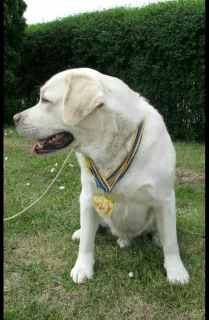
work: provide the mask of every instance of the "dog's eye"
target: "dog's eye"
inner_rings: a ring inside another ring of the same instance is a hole
[[[45,103],[50,103],[50,101],[44,98],[42,98],[42,102]]]

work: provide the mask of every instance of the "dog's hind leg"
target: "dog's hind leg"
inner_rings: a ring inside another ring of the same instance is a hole
[[[73,241],[78,240],[80,240],[80,235],[81,229],[76,230],[73,234],[72,237],[72,239]]]
[[[76,230],[73,234],[72,237],[72,239],[73,241],[78,240],[80,240],[80,235],[81,229]],[[103,228],[109,228],[109,226],[107,222],[105,220],[101,219],[99,226],[101,226]]]
[[[127,238],[123,237],[119,237],[117,241],[118,244],[120,248],[123,248],[130,247],[132,242],[130,238],[126,237]]]
[[[162,247],[162,241],[160,237],[159,231],[157,229],[156,222],[154,218],[151,224],[145,231],[146,234],[150,234],[152,238],[152,241],[156,246],[161,247]]]
[[[109,228],[109,226],[107,222],[103,219],[102,218],[99,224],[99,226],[101,226],[103,228]]]

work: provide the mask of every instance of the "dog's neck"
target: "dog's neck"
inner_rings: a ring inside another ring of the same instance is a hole
[[[109,131],[98,133],[96,137],[89,135],[88,138],[88,145],[84,144],[74,149],[83,155],[88,157],[93,160],[96,166],[104,176],[108,175],[112,171],[117,168],[126,157],[130,150],[133,139],[134,133],[140,123],[132,121],[124,118],[122,122],[121,119],[117,123],[117,127],[115,131]]]

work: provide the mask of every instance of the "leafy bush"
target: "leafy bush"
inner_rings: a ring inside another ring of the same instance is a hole
[[[18,107],[23,109],[29,107],[35,103],[37,98],[36,90],[39,85],[58,72],[69,68],[88,67],[93,68],[103,73],[120,78],[128,84],[132,89],[141,93],[157,108],[164,117],[169,131],[173,138],[178,139],[202,141],[204,137],[204,31],[205,9],[203,0],[183,0],[154,4],[141,8],[130,8],[124,7],[97,12],[81,14],[48,23],[29,26],[26,31],[22,59],[23,63],[20,70],[21,86],[21,97],[25,103]]]
[[[27,6],[23,0],[4,0],[4,59],[4,96],[5,120],[7,123],[10,119],[12,114],[18,109],[18,105],[17,101],[20,94],[18,89],[19,85],[18,81],[21,79],[17,77],[17,75],[21,60],[20,57],[20,51],[22,46],[23,40],[24,30],[26,26],[25,18],[23,16],[24,11],[25,11]]]

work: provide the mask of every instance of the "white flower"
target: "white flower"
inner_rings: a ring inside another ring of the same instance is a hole
[[[133,272],[129,272],[129,277],[133,277]]]
[[[5,133],[5,137],[7,134],[8,133]]]
[[[60,186],[59,189],[61,190],[65,188],[65,186]]]
[[[68,165],[71,167],[73,167],[73,165],[71,164]]]
[[[13,131],[10,131],[10,133],[13,133]]]
[[[28,186],[31,184],[29,183],[24,184],[27,186]]]
[[[5,159],[5,162],[8,158],[9,157],[5,157],[4,161]]]
[[[54,165],[57,166],[59,164],[57,163]]]
[[[54,172],[55,168],[53,168],[52,167],[51,172]]]

